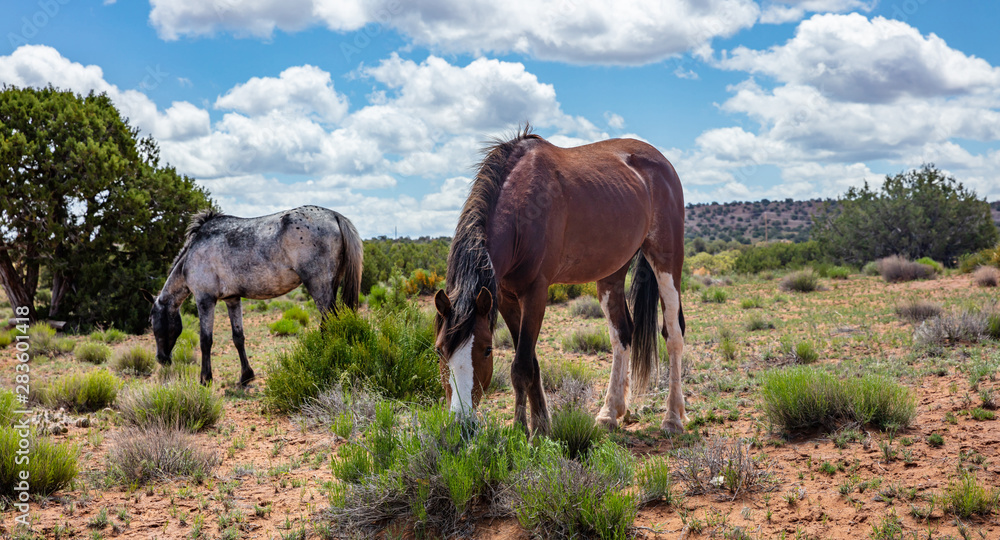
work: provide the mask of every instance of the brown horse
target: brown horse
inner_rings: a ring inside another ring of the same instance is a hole
[[[597,282],[599,298],[608,323],[613,349],[612,371],[604,404],[596,421],[613,428],[626,412],[631,390],[642,391],[657,360],[657,302],[664,308],[663,331],[669,356],[670,391],[663,428],[672,432],[683,431],[686,418],[681,383],[681,365],[684,325],[679,292],[684,250],[683,241],[684,204],[681,185],[673,166],[652,146],[632,139],[615,139],[573,148],[558,148],[526,129],[510,140],[497,142],[483,151],[485,155],[459,219],[448,260],[447,288],[436,295],[436,348],[441,360],[442,381],[452,411],[465,412],[477,406],[493,375],[492,334],[498,309],[510,330],[516,351],[511,369],[516,421],[527,427],[526,402],[530,403],[532,431],[548,433],[549,417],[535,349],[544,314],[549,284]],[[630,293],[632,313],[625,300],[625,279],[633,260],[636,268]]]

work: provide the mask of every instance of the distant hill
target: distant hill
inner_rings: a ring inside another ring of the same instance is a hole
[[[745,243],[783,239],[798,242],[808,240],[812,221],[811,217],[822,205],[824,201],[820,199],[801,201],[786,199],[782,201],[772,201],[765,199],[760,201],[699,204],[690,204],[686,206],[685,239],[702,238],[708,240],[739,241]]]
[[[824,203],[823,199],[796,201],[789,198],[782,201],[772,201],[765,199],[760,201],[699,204],[690,204],[686,206],[685,239],[702,238],[708,240],[738,241],[744,243],[752,243],[766,240],[788,240],[796,242],[809,240],[809,231],[812,225],[812,216]],[[1000,228],[1000,201],[989,203],[994,221]]]

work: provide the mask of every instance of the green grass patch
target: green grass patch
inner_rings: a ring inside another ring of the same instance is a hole
[[[265,400],[270,408],[284,412],[296,410],[304,401],[335,385],[361,386],[387,397],[408,400],[433,400],[443,395],[439,373],[439,362],[433,348],[434,338],[432,321],[413,308],[391,312],[377,310],[365,316],[350,310],[342,310],[322,323],[322,328],[305,333],[291,352],[281,353],[269,366],[264,390]]]
[[[156,365],[155,354],[138,344],[127,350],[121,353],[115,357],[111,365],[112,369],[121,374],[144,377],[150,375],[153,371]]]
[[[704,303],[725,303],[728,297],[728,296],[725,290],[718,288],[709,287],[701,292],[701,301]]]
[[[307,311],[300,306],[295,306],[288,309],[283,312],[282,319],[285,319],[297,321],[301,326],[306,327],[309,323],[309,315]]]
[[[115,401],[122,383],[114,374],[104,369],[96,369],[83,373],[74,373],[65,375],[50,383],[42,392],[42,400],[48,407],[55,408],[63,407],[76,412],[93,412],[112,405]]]
[[[90,333],[89,338],[93,341],[97,341],[109,344],[115,344],[124,341],[129,335],[118,329],[112,327],[102,331],[98,330]]]
[[[568,336],[564,338],[562,343],[564,350],[590,354],[601,352],[610,352],[612,348],[609,333],[604,329],[585,329],[581,330],[577,330]]]
[[[803,366],[771,371],[765,374],[760,393],[765,414],[772,423],[788,432],[823,427],[833,431],[838,424],[853,422],[864,425],[871,425],[881,429],[897,429],[909,426],[916,417],[916,399],[910,390],[887,378],[875,375],[866,375],[860,378],[840,379],[828,373],[812,367]]]
[[[143,428],[152,428],[156,427],[182,429],[194,432],[215,425],[223,414],[222,400],[212,392],[211,388],[201,385],[196,380],[182,378],[166,384],[148,383],[134,385],[123,391],[117,402],[122,418],[127,424]]]
[[[78,452],[75,446],[56,443],[45,437],[40,437],[30,430],[27,438],[28,444],[28,454],[19,454],[22,433],[12,427],[0,426],[0,496],[13,499],[17,494],[13,488],[24,479],[20,476],[24,470],[28,476],[28,493],[40,495],[48,495],[66,487],[74,480],[78,472]],[[19,463],[15,460],[19,457],[28,458]]]
[[[302,326],[298,321],[291,319],[284,319],[284,318],[267,325],[272,335],[283,336],[296,335],[302,330]]]
[[[14,330],[0,330],[0,348],[6,347],[11,344],[14,340]]]
[[[748,320],[746,326],[748,331],[755,331],[770,330],[775,328],[774,323],[770,321],[770,320],[758,315],[754,315]]]
[[[743,309],[760,309],[764,307],[764,302],[761,297],[757,296],[752,296],[742,300],[740,306]]]
[[[978,481],[974,474],[966,472],[957,479],[951,481],[945,491],[944,498],[947,510],[962,518],[969,518],[975,515],[986,516],[991,514],[997,509],[1000,498],[1000,489],[986,487]]]
[[[112,352],[110,347],[101,342],[89,341],[78,343],[74,350],[74,355],[78,360],[94,364],[101,364],[106,362],[111,358]]]
[[[604,429],[596,424],[591,414],[579,406],[571,405],[555,411],[551,418],[551,428],[549,437],[563,445],[566,452],[566,457],[573,459],[579,459],[585,456],[605,435]]]

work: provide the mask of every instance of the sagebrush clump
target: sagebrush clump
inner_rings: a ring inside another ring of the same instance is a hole
[[[935,266],[911,261],[899,256],[892,256],[878,260],[878,269],[880,274],[886,282],[893,283],[905,282],[922,279],[930,279],[936,276],[937,272]]]

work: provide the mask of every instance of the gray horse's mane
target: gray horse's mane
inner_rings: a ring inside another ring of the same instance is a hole
[[[188,225],[185,231],[185,239],[184,244],[172,263],[169,271],[167,275],[170,276],[178,265],[182,264],[187,255],[193,239],[202,226],[208,222],[218,217],[222,217],[227,215],[213,208],[209,208],[194,215]]]

